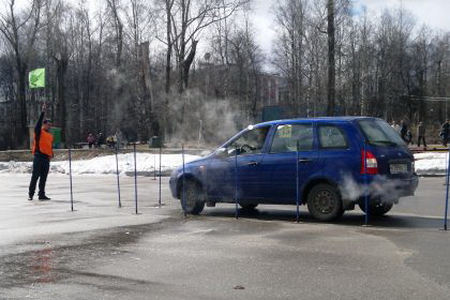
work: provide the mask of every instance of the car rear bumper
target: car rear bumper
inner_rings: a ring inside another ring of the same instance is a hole
[[[386,200],[396,200],[401,197],[412,196],[414,195],[416,188],[417,190],[419,180],[417,174],[414,174],[406,178],[381,177],[374,179],[368,188],[369,193],[372,198],[380,198]]]
[[[414,176],[412,178],[408,179],[403,179],[398,187],[398,189],[402,192],[400,196],[401,197],[409,196],[413,196],[415,192],[416,188],[417,190],[419,180],[417,175],[415,173]]]
[[[401,178],[397,177],[389,177],[377,175],[365,178],[362,176],[357,179],[360,181],[353,181],[349,180],[340,186],[341,190],[343,204],[345,209],[351,209],[357,203],[363,203],[367,197],[371,202],[375,201],[386,201],[396,203],[400,197],[413,196],[418,186],[419,179],[416,174],[409,175],[411,176]]]

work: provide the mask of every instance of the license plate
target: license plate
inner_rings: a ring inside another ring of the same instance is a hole
[[[403,174],[408,172],[408,169],[407,164],[390,164],[390,173],[393,174]]]

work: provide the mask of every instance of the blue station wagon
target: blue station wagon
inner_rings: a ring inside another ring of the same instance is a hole
[[[414,158],[402,139],[384,120],[367,117],[323,117],[325,118],[281,120],[267,122],[249,126],[230,139],[219,148],[204,158],[190,162],[173,171],[170,180],[170,186],[173,197],[179,199],[185,212],[192,214],[199,214],[205,205],[210,206],[223,202],[238,202],[243,209],[253,209],[260,204],[306,204],[311,215],[319,220],[328,221],[338,218],[347,210],[353,210],[356,204],[364,211],[372,215],[384,215],[398,202],[400,197],[413,195],[418,185],[418,177],[414,171]]]

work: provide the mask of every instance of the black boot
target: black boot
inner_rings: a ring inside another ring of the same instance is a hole
[[[51,200],[51,198],[48,198],[45,194],[43,195],[39,195],[39,199],[40,201],[44,201]]]

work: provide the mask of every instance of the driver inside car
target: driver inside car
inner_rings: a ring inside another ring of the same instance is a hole
[[[245,133],[233,143],[228,147],[229,151],[229,155],[235,155],[235,148],[237,151],[237,155],[253,153],[253,154],[260,153],[264,145],[268,131],[268,128],[258,128],[256,129],[252,129]]]

